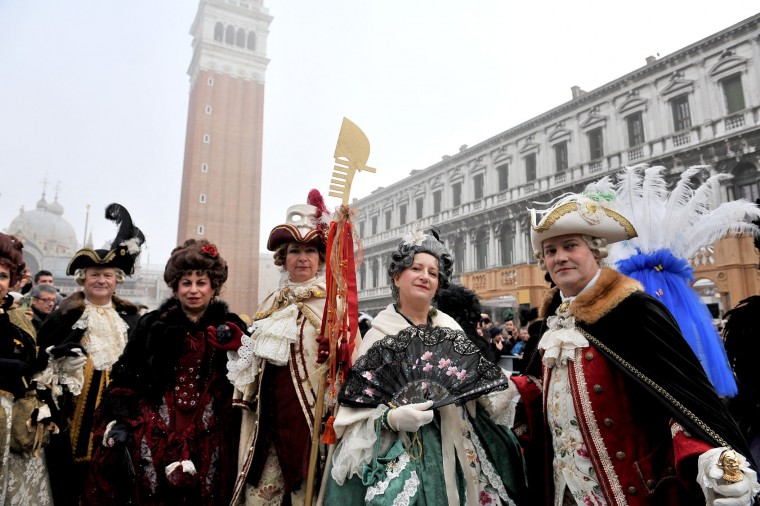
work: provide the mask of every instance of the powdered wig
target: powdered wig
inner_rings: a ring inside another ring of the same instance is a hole
[[[8,269],[10,277],[10,281],[9,286],[12,287],[18,283],[23,277],[23,273],[26,267],[22,253],[23,245],[19,239],[14,236],[0,233],[0,264]]]
[[[394,276],[401,273],[413,264],[414,256],[418,253],[427,253],[438,259],[438,291],[447,288],[453,271],[453,258],[449,250],[438,240],[437,235],[433,232],[422,234],[420,230],[414,233],[405,235],[395,251],[391,255],[391,260],[387,271],[391,281],[391,290],[394,300],[399,301],[399,292],[394,282]]]
[[[607,239],[603,238],[593,237],[589,235],[581,234],[581,236],[586,243],[599,264],[601,266],[604,258],[608,257],[607,243]],[[534,258],[537,262],[539,268],[545,271],[546,267],[544,257],[543,248],[534,251]]]
[[[175,293],[183,276],[195,273],[208,275],[211,285],[214,290],[215,295],[219,295],[220,291],[228,276],[228,267],[226,262],[217,251],[216,246],[206,240],[189,239],[173,250],[165,268],[164,281]]]
[[[123,270],[119,268],[110,267],[106,266],[100,267],[95,266],[91,267],[76,269],[75,274],[75,281],[79,286],[83,286],[86,275],[86,270],[89,268],[100,268],[105,269],[110,268],[115,271],[117,285],[125,282],[126,276]]]

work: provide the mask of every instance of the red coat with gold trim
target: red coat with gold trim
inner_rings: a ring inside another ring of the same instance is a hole
[[[596,284],[573,300],[571,307],[577,326],[591,339],[588,347],[576,350],[575,360],[570,363],[570,383],[574,406],[582,435],[607,504],[655,505],[704,504],[704,496],[696,481],[698,455],[713,447],[730,445],[747,457],[749,453],[738,429],[710,384],[699,363],[664,306],[641,290],[639,283],[610,269],[605,269]],[[549,293],[542,307],[542,317],[551,316],[561,301],[557,289]],[[528,419],[529,432],[533,437],[550,435],[536,426],[540,422],[535,415]],[[535,383],[517,379],[516,384],[527,397],[539,387]],[[529,485],[536,495],[547,489],[547,502],[553,498],[552,479],[547,477],[548,487]],[[549,369],[544,371],[543,392],[548,391]],[[551,455],[547,455],[545,476],[550,476]],[[551,443],[547,443],[546,451],[551,453]]]

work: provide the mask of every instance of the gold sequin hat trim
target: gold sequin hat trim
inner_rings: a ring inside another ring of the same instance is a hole
[[[606,239],[609,244],[635,238],[638,234],[629,220],[621,214],[614,210],[609,202],[595,200],[582,194],[573,194],[562,198],[547,210],[543,211],[534,209],[529,209],[531,216],[531,240],[534,251],[540,251],[543,241],[549,238],[571,234],[583,234]]]

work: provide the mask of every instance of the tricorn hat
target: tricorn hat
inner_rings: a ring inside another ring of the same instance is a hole
[[[74,275],[76,270],[91,267],[104,267],[119,268],[127,275],[131,275],[134,271],[134,267],[141,250],[141,246],[146,239],[140,229],[133,225],[131,217],[126,208],[116,203],[112,203],[106,209],[105,216],[107,220],[114,221],[119,227],[117,234],[111,245],[110,250],[100,249],[83,248],[77,251],[69,263],[66,271],[66,275]]]
[[[287,211],[286,222],[273,228],[268,238],[267,247],[268,251],[274,251],[283,244],[294,242],[305,244],[311,244],[322,248],[326,247],[326,236],[329,229],[329,213],[318,190],[309,191],[308,204],[298,204],[289,207]]]
[[[605,238],[609,244],[637,237],[637,232],[628,219],[614,209],[614,204],[601,195],[571,194],[562,198],[552,205],[549,209],[542,211],[534,209],[529,209],[531,217],[531,240],[534,251],[540,251],[544,240],[554,237],[570,234],[582,234],[600,238]]]

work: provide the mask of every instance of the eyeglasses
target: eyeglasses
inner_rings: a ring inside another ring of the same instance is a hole
[[[33,298],[36,300],[37,300],[41,301],[46,304],[54,304],[56,303],[56,299],[48,299],[36,297]]]

